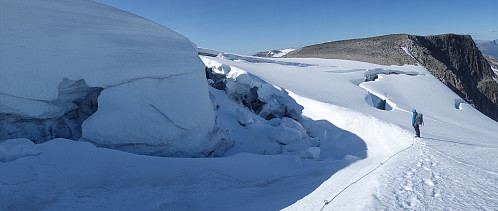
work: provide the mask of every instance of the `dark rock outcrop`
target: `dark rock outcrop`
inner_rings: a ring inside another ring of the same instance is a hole
[[[309,57],[335,59],[344,59],[361,61],[385,65],[393,65],[414,64],[419,63],[426,67],[431,73],[452,90],[484,114],[498,122],[498,84],[493,78],[495,75],[489,64],[483,56],[472,39],[470,35],[459,35],[451,34],[428,36],[419,36],[403,34],[396,34],[377,37],[331,42],[308,46],[289,53],[284,57],[296,57],[305,58]],[[402,49],[407,48],[413,56],[413,58]]]

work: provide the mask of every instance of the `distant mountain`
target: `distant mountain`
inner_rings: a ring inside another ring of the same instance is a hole
[[[290,48],[286,49],[280,50],[272,50],[262,51],[255,54],[252,56],[263,57],[281,57],[289,53],[290,52],[294,51],[296,49]]]
[[[491,56],[496,57],[498,58],[498,38],[497,40],[489,41],[476,41],[476,45],[482,53],[482,54]]]
[[[377,37],[330,42],[304,47],[289,53],[283,57],[342,59],[354,60],[385,65],[395,65],[414,64],[419,63],[424,66],[443,83],[481,112],[494,120],[498,121],[498,84],[493,78],[495,75],[488,62],[483,56],[472,39],[469,35],[460,35],[450,34],[430,36],[420,36],[404,34],[397,34]]]

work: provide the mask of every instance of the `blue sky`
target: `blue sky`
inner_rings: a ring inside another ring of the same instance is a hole
[[[271,49],[281,49],[291,47],[297,48],[312,44],[331,41],[367,37],[397,33],[404,33],[420,35],[427,35],[448,33],[471,34],[475,40],[489,40],[498,39],[498,0],[475,0],[471,1],[449,0],[356,0],[255,0],[249,1],[235,0],[97,0],[96,1],[128,11],[161,24],[185,36],[201,47],[226,51],[236,53],[248,53]]]

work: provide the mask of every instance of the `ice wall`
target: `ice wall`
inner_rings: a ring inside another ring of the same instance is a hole
[[[121,10],[90,1],[82,0],[65,1],[59,0],[19,1],[2,0],[0,10],[0,76],[0,129],[0,141],[12,138],[28,138],[36,142],[59,137],[77,139],[82,138],[97,145],[115,148],[137,153],[180,156],[201,156],[213,150],[216,140],[206,140],[214,126],[214,113],[209,98],[203,63],[197,55],[196,47],[185,37],[163,26]],[[68,115],[80,120],[67,123]],[[89,113],[85,116],[72,115],[75,113]],[[89,119],[81,126],[82,122],[91,115]],[[80,135],[72,133],[81,130]]]

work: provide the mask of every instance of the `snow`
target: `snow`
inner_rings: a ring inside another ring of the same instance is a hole
[[[260,58],[224,53],[216,57],[194,56],[197,52],[189,41],[165,28],[127,13],[87,1],[40,1],[29,3],[5,0],[0,15],[8,23],[16,18],[27,27],[5,26],[23,32],[28,29],[30,16],[22,16],[11,10],[23,9],[44,17],[53,10],[66,15],[67,19],[90,20],[99,27],[114,35],[111,40],[130,44],[129,51],[89,37],[82,40],[88,47],[74,43],[72,30],[87,30],[72,22],[59,22],[61,28],[57,36],[68,34],[67,42],[83,52],[94,52],[95,42],[102,45],[106,54],[84,55],[86,59],[95,59],[91,65],[116,66],[123,68],[118,70],[111,68],[102,73],[90,68],[82,73],[71,68],[54,70],[54,74],[31,73],[41,81],[31,78],[23,63],[18,69],[17,76],[7,68],[0,69],[13,81],[18,79],[26,89],[38,89],[41,94],[10,88],[1,81],[0,86],[2,109],[34,116],[45,115],[51,108],[30,111],[32,103],[51,106],[56,99],[72,99],[84,85],[73,82],[82,78],[89,87],[104,87],[99,97],[99,110],[83,123],[84,137],[90,142],[55,139],[36,145],[27,139],[10,139],[0,143],[0,210],[46,209],[51,210],[127,210],[275,210],[279,209],[292,210],[494,210],[498,205],[498,133],[498,123],[481,114],[440,82],[421,65],[385,66],[353,61],[328,59]],[[27,44],[37,44],[25,51],[39,59],[41,71],[49,64],[43,59],[59,59],[52,55],[57,49],[37,54],[34,47],[50,49],[57,45],[45,33],[41,33],[38,44],[25,37]],[[128,60],[113,59],[112,53],[127,53],[147,51],[147,61],[131,65]],[[424,114],[425,125],[421,127],[422,138],[415,139],[410,123],[413,108]],[[138,153],[177,156],[192,156],[197,158],[163,157],[145,156],[113,149],[99,148],[94,145],[125,149],[133,146]],[[164,40],[164,45],[180,48],[178,58],[166,50],[153,48],[154,39]],[[69,54],[51,65],[63,67],[78,63],[70,58],[76,51],[62,48]],[[206,65],[212,87],[207,87],[202,61]],[[0,32],[7,35],[0,42],[15,38],[1,26]],[[108,80],[98,79],[96,75],[109,74]],[[42,26],[32,26],[34,30],[43,30]],[[151,39],[137,38],[137,33]],[[37,17],[37,21],[54,21]],[[103,19],[98,21],[90,17],[97,16]],[[137,144],[135,139],[147,140]],[[386,106],[378,106],[385,99]],[[40,9],[30,8],[31,3]],[[171,144],[182,140],[180,145]],[[91,9],[79,10],[83,6]]]
[[[110,147],[142,154],[149,154],[179,156],[201,156],[216,148],[218,140],[214,138],[208,138],[214,127],[214,115],[204,75],[204,65],[197,55],[196,47],[185,37],[167,28],[148,20],[114,8],[90,1],[50,1],[46,0],[31,2],[4,0],[0,9],[0,41],[2,62],[0,68],[0,113],[33,120],[42,119],[60,118],[69,111],[79,107],[72,102],[87,94],[91,87],[99,87],[104,89],[98,99],[99,105],[98,111],[82,124],[82,139],[101,146]],[[10,131],[22,126],[11,125]]]
[[[208,136],[214,125],[214,114],[208,96],[206,92],[199,92],[200,88],[192,88],[191,81],[205,81],[204,76],[198,74],[194,76],[186,75],[177,76],[167,79],[145,79],[106,89],[99,96],[99,110],[82,124],[83,138],[108,147],[120,149],[128,145],[137,144],[137,140],[145,140],[140,143],[144,146],[134,146],[133,152],[144,154],[163,154],[181,156],[192,156],[196,153],[208,149],[214,149],[214,146],[205,146],[206,143],[198,141]],[[174,144],[180,140],[182,144]],[[178,94],[180,90],[182,94]]]
[[[279,50],[280,52],[276,54],[272,55],[272,57],[280,57],[284,56],[289,53],[297,49],[292,48],[289,48],[285,49]]]
[[[92,87],[106,87],[113,86],[139,78],[162,78],[176,74],[195,71],[202,64],[199,59],[193,56],[196,52],[189,40],[175,32],[158,24],[123,11],[97,3],[85,1],[48,1],[26,2],[4,0],[0,11],[2,22],[1,29],[3,48],[0,55],[3,59],[2,66],[2,77],[0,81],[0,93],[31,99],[44,100],[52,100],[57,98],[58,91],[57,86],[63,78],[76,79],[84,79],[87,84]]]
[[[304,59],[282,59],[286,62],[305,63],[309,66],[295,66],[276,63],[253,63],[242,60],[235,61],[210,57],[201,58],[214,72],[226,74],[228,92],[210,87],[211,99],[215,109],[216,123],[228,151],[221,158],[173,158],[144,156],[95,147],[89,143],[58,139],[35,145],[22,141],[15,147],[2,145],[2,152],[9,151],[10,160],[0,164],[1,172],[16,171],[15,178],[9,173],[2,173],[0,198],[10,198],[9,203],[0,205],[2,209],[26,208],[55,209],[179,209],[233,209],[244,210],[263,209],[320,210],[329,201],[323,209],[461,209],[491,209],[498,204],[495,184],[498,167],[492,161],[497,159],[497,123],[479,113],[463,101],[459,101],[459,109],[455,108],[457,96],[439,82],[421,66],[384,66],[344,60]],[[273,98],[281,105],[294,108],[296,119],[284,117],[267,120],[242,104],[240,96],[250,93],[250,87],[258,87],[257,98],[267,102]],[[426,124],[421,128],[423,139],[414,139],[410,124],[412,107],[424,113]],[[370,94],[389,100],[393,110],[380,110],[367,101]],[[365,82],[367,72],[380,68],[387,71],[380,71],[376,80]],[[157,114],[146,118],[152,121],[167,121]],[[100,98],[105,98],[114,89],[105,89]],[[22,154],[25,148],[37,153]],[[458,178],[467,178],[467,183]],[[28,197],[33,204],[26,203]],[[294,132],[283,133],[279,130]]]
[[[497,76],[498,78],[498,69],[496,69],[492,68],[492,69],[495,74],[496,77],[495,77],[492,78],[498,83],[498,79],[496,78]]]
[[[166,209],[173,208],[180,209],[188,207],[196,209],[202,208],[206,205],[220,209],[227,205],[235,206],[243,199],[230,198],[230,193],[225,191],[234,187],[246,189],[245,193],[237,194],[239,196],[257,191],[251,186],[263,186],[271,181],[282,177],[293,176],[302,169],[302,163],[298,158],[284,155],[268,156],[259,156],[247,153],[238,154],[230,157],[215,159],[201,159],[167,158],[144,156],[136,155],[109,149],[97,148],[88,143],[61,139],[57,139],[37,145],[32,148],[41,151],[41,155],[21,158],[14,162],[0,163],[0,178],[4,179],[6,174],[12,174],[13,169],[17,178],[30,176],[34,177],[23,182],[2,180],[0,195],[0,210],[19,209],[89,209],[93,208],[104,209]],[[15,185],[5,185],[13,182],[20,183]],[[33,169],[34,175],[26,169]],[[201,191],[196,194],[193,190]],[[220,198],[220,194],[225,197]]]
[[[479,159],[488,165],[496,157],[489,151],[496,153],[497,137],[493,131],[497,129],[497,123],[478,112],[437,80],[423,66],[383,66],[351,61],[315,59],[276,59],[280,61],[310,64],[306,67],[283,65],[267,62],[253,63],[243,59],[221,61],[217,58],[202,58],[208,66],[214,61],[228,65],[232,68],[242,69],[256,75],[264,81],[287,90],[292,98],[304,107],[303,114],[316,120],[323,119],[339,127],[356,135],[366,144],[367,152],[366,158],[350,153],[339,157],[350,165],[334,174],[311,193],[287,208],[293,210],[318,210],[322,208],[324,200],[329,200],[340,193],[325,209],[337,208],[342,210],[359,209],[397,209],[394,203],[384,200],[387,198],[396,200],[395,190],[390,190],[399,186],[392,186],[384,172],[390,172],[390,169],[384,169],[385,163],[408,157],[420,143],[413,139],[413,133],[410,127],[411,109],[415,108],[425,115],[426,122],[422,130],[423,140],[443,143],[442,149],[448,149],[444,152],[451,155],[454,145],[481,145],[487,157]],[[424,200],[428,201],[433,200],[414,189],[406,200],[399,197],[397,203],[407,205],[409,201],[413,206],[399,206],[407,209],[430,208],[424,205]],[[391,111],[378,109],[366,100],[372,94],[386,100],[393,107]],[[344,149],[359,149],[359,145],[343,145],[336,141],[329,147]],[[435,181],[425,178],[419,181],[409,181],[420,186],[430,186]],[[371,70],[378,70],[376,80],[364,82]],[[451,185],[445,185],[444,189],[434,189],[434,196],[451,190]],[[437,208],[448,207],[458,208],[458,205],[439,202]],[[322,160],[337,160],[338,158],[322,152]],[[468,190],[476,187],[459,186],[463,193],[458,197],[464,197]],[[481,202],[472,206],[482,208],[488,203],[496,205],[495,201]],[[478,173],[476,181],[493,179]],[[467,156],[472,166],[482,166],[482,164]],[[335,140],[351,141],[355,139],[347,136]],[[486,171],[496,172],[497,166],[493,166]],[[377,195],[378,187],[386,188]],[[484,192],[485,186],[479,185],[478,189]],[[410,202],[414,196],[419,203]],[[451,166],[457,169],[469,166]],[[326,149],[326,145],[321,144],[320,149]],[[473,155],[482,156],[477,150]],[[344,187],[348,187],[347,191],[341,192]],[[378,199],[381,194],[384,201]],[[358,180],[354,185],[347,186]],[[445,147],[444,142],[450,145]],[[446,165],[455,165],[453,162]]]
[[[217,57],[223,59],[225,59],[235,61],[244,61],[252,63],[274,63],[283,65],[296,66],[309,66],[309,64],[302,63],[296,62],[291,62],[275,60],[268,59],[257,57],[250,56],[246,56],[228,53],[222,53],[217,56]]]
[[[417,64],[421,64],[419,62],[413,55],[409,49],[405,47],[401,47],[402,50],[406,52],[405,53],[409,55],[413,60],[417,62]]]
[[[287,127],[281,125],[273,129],[272,130],[269,135],[271,139],[273,139],[279,143],[286,145],[296,142],[300,140],[301,140],[301,132],[298,130],[293,128]]]
[[[40,154],[40,152],[32,150],[31,149],[34,145],[34,143],[28,139],[23,138],[21,139],[11,139],[0,143],[0,162],[7,162],[14,161],[22,157],[31,156],[35,156]]]
[[[223,53],[223,52],[215,50],[209,49],[198,47],[197,50],[199,54],[199,55],[210,56],[217,56],[222,53]]]

